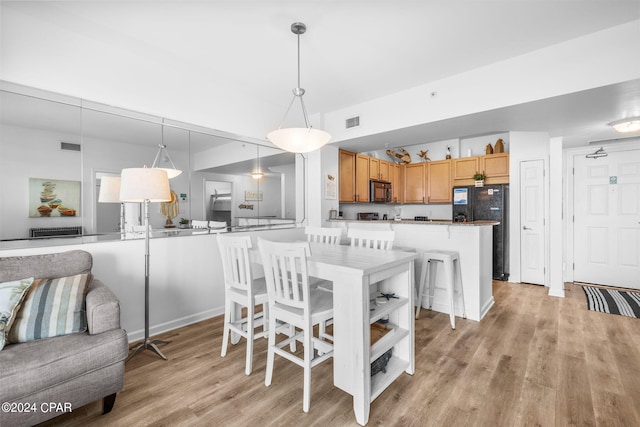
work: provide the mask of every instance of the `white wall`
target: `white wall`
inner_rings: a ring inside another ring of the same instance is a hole
[[[332,134],[333,141],[341,141],[436,121],[547,98],[630,80],[637,79],[640,66],[640,56],[628,53],[640,51],[640,40],[638,34],[639,20],[631,22],[549,47],[430,83],[408,90],[324,114],[325,130]],[[344,129],[344,119],[360,115],[362,126],[357,129]],[[438,97],[431,97],[431,92],[438,92]]]
[[[150,239],[150,331],[152,335],[222,314],[224,310],[224,285],[220,255],[215,234]],[[107,242],[42,248],[3,250],[1,256],[10,256],[52,253],[76,249],[88,251],[93,255],[93,275],[111,288],[120,300],[122,327],[127,330],[130,341],[142,338],[144,329],[144,239]],[[270,240],[305,239],[302,228],[250,232],[253,242],[259,236]],[[165,354],[171,358],[171,345],[167,345]]]

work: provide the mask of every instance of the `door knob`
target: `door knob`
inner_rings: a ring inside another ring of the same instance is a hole
[[[523,226],[522,229],[525,230],[531,230],[533,229],[526,226]]]

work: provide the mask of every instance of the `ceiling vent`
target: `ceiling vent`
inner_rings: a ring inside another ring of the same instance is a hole
[[[79,144],[73,143],[61,142],[60,145],[61,150],[76,151],[80,152],[81,150],[81,145]]]
[[[348,129],[361,126],[360,125],[360,117],[358,116],[357,116],[350,118],[346,119],[345,124],[345,128]]]

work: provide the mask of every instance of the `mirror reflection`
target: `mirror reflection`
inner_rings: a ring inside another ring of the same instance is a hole
[[[172,202],[150,204],[150,221],[153,237],[240,230],[258,227],[291,226],[296,223],[296,193],[302,189],[296,187],[296,173],[300,174],[304,161],[291,153],[231,137],[221,132],[97,104],[56,101],[2,90],[0,97],[0,241],[30,241],[41,238],[40,244],[56,245],[59,237],[80,236],[86,237],[99,236],[98,240],[142,237],[141,204],[119,202],[115,196],[105,196],[109,181],[118,177],[123,168],[150,166],[157,160],[157,167],[179,169],[183,173],[169,180],[173,196]]]

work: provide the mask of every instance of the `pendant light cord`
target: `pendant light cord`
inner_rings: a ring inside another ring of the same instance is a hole
[[[281,129],[285,121],[296,98],[299,98],[300,100],[305,126],[307,129],[311,129],[312,127],[309,122],[307,111],[304,102],[303,97],[305,90],[301,88],[301,79],[300,42],[300,34],[297,34],[297,87],[293,91],[293,97],[290,102],[288,107],[278,128]]]

